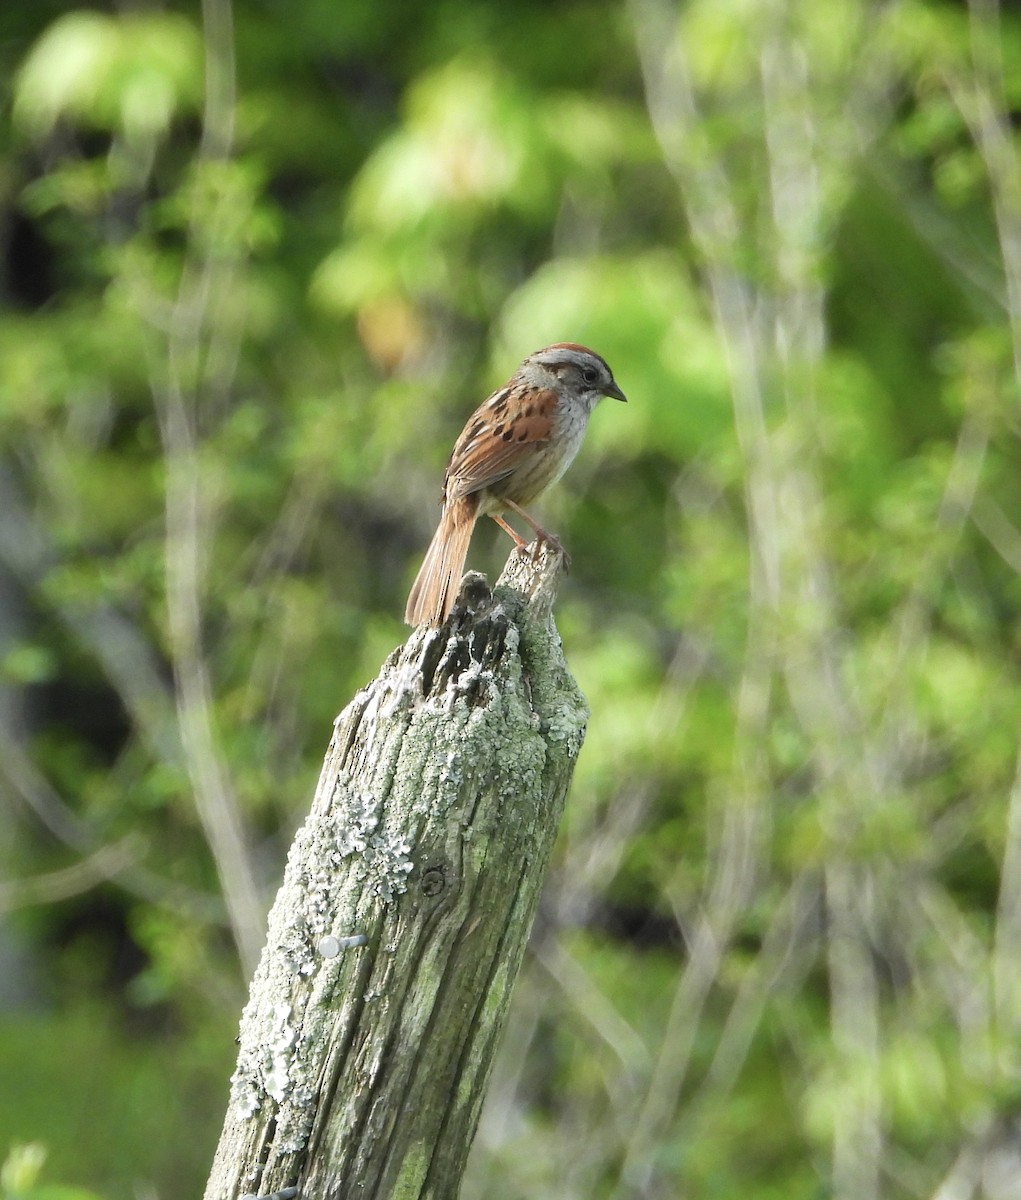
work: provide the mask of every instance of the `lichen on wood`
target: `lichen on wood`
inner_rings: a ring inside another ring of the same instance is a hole
[[[587,716],[585,702],[567,669],[550,613],[562,561],[546,546],[535,558],[515,552],[493,594],[480,576],[468,575],[452,617],[439,630],[418,629],[339,715],[309,816],[295,838],[241,1024],[238,1061],[206,1200],[230,1200],[297,1187],[299,1197],[415,1198],[456,1196],[506,1009],[529,931]]]

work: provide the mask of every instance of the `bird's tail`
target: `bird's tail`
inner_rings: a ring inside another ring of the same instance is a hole
[[[405,620],[411,627],[426,623],[438,627],[448,616],[458,592],[471,536],[476,521],[478,505],[476,497],[470,495],[444,508],[437,528],[411,590],[405,611]]]

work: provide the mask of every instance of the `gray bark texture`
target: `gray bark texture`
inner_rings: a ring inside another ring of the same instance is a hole
[[[269,917],[268,938],[241,1021],[238,1062],[205,1200],[280,1194],[306,1200],[455,1200],[504,1019],[529,932],[589,713],[567,666],[550,613],[562,559],[546,546],[536,559],[514,552],[493,594],[479,575],[467,576],[451,619],[439,630],[417,630],[338,717],[309,816],[294,840],[280,891]]]

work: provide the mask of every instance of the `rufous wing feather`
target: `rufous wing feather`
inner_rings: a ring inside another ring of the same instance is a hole
[[[502,392],[498,392],[477,411],[454,446],[447,469],[445,491],[447,502],[496,486],[549,443],[553,429],[553,411],[557,402],[556,392],[545,388],[532,394],[521,410],[508,415],[505,402],[501,408]]]

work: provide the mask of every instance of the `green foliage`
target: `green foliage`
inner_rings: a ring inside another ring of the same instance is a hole
[[[98,1200],[97,1194],[80,1188],[38,1183],[38,1177],[46,1159],[46,1149],[39,1143],[28,1143],[13,1146],[6,1160],[0,1169],[0,1195],[5,1200]]]
[[[557,621],[593,713],[533,954],[523,978],[464,1197],[917,1196],[964,1186],[1008,1147],[1018,1108],[1018,734],[1021,505],[1017,411],[1021,332],[1021,176],[1015,127],[1021,95],[1021,22],[1009,6],[744,0],[556,6],[448,3],[237,5],[231,31],[201,25],[199,10],[106,12],[14,3],[5,14],[0,369],[0,776],[15,802],[2,812],[0,896],[27,1011],[4,1013],[0,1131],[5,1198],[85,1196],[42,1179],[43,1143],[52,1174],[109,1196],[198,1194],[222,1109],[243,985],[292,832],[308,800],[334,715],[404,634],[398,615],[432,526],[445,454],[469,410],[531,349],[562,338],[590,343],[610,361],[631,403],[598,410],[579,461],[541,507],[574,554]],[[480,529],[471,562],[496,571],[508,547]]]
[[[131,1195],[141,1177],[176,1179],[183,1194],[200,1194],[215,1141],[226,1078],[232,1068],[235,1013],[205,1011],[198,1027],[125,1029],[102,1004],[80,992],[81,999],[64,1014],[8,1017],[0,1034],[0,1051],[9,1079],[21,1079],[24,1085],[5,1090],[0,1106],[6,1161],[0,1181],[0,1194],[7,1200],[89,1200],[93,1192],[44,1182],[43,1159],[46,1179],[74,1180],[105,1196]]]
[[[192,22],[180,15],[152,13],[129,14],[118,17],[85,10],[65,14],[44,31],[21,66],[15,90],[14,121],[35,138],[46,138],[65,117],[77,124],[111,130],[122,140],[126,148],[148,149],[154,141],[163,138],[181,112],[195,112],[201,99],[202,39]]]

